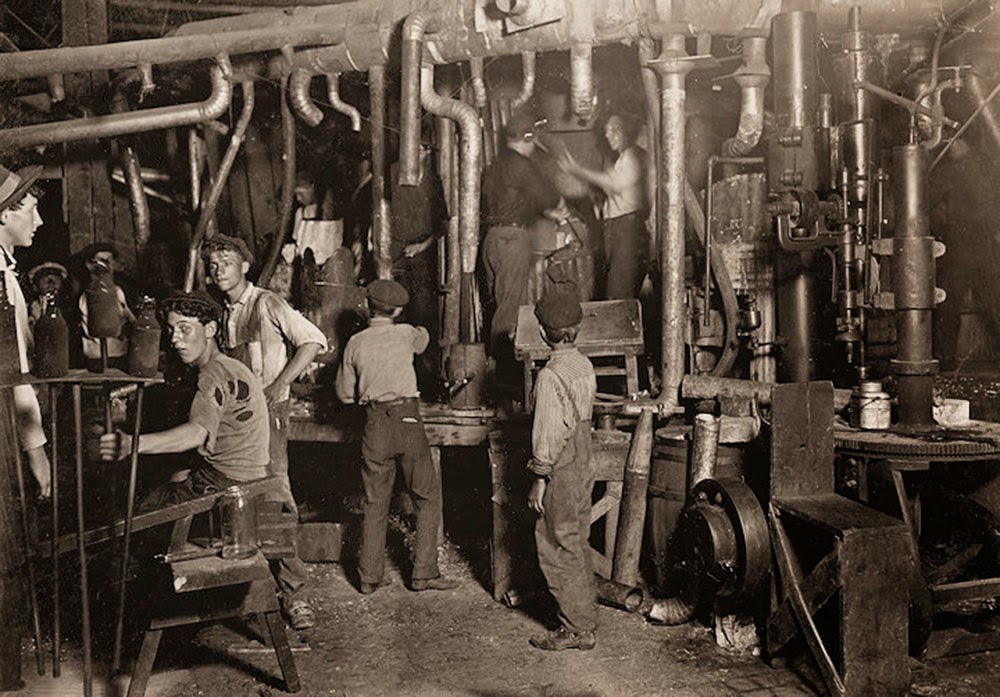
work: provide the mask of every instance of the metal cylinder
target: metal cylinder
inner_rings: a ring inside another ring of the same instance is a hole
[[[818,78],[815,52],[817,44],[817,22],[815,13],[807,11],[793,11],[776,15],[772,21],[773,76],[774,108],[778,127],[804,128],[814,125],[817,112]]]
[[[595,574],[594,578],[598,599],[605,604],[629,612],[636,612],[641,608],[644,597],[642,589],[637,586],[618,583]]]
[[[617,538],[613,558],[612,580],[627,585],[634,585],[637,579],[644,524],[646,513],[646,501],[650,468],[653,437],[653,410],[645,409],[641,414],[633,435],[626,461],[622,499]]]
[[[921,145],[900,145],[893,149],[893,175],[896,215],[892,263],[892,277],[897,335],[897,354],[891,365],[898,379],[899,422],[904,425],[928,425],[933,423],[933,377],[937,370],[937,362],[932,357],[932,311],[934,306],[935,272],[933,241],[929,234],[929,215],[926,196],[927,151]]]
[[[573,113],[583,119],[589,118],[593,110],[593,99],[594,95],[593,82],[593,44],[584,42],[576,42],[570,46],[570,72],[571,106]]]
[[[811,380],[815,373],[815,347],[817,302],[819,283],[815,275],[804,269],[798,271],[779,286],[777,306],[778,335],[784,338],[786,342],[778,368],[779,379],[788,382],[805,382]]]
[[[689,486],[693,489],[700,481],[713,478],[715,474],[719,443],[720,419],[710,414],[697,414],[694,418],[694,424],[692,434],[692,441]]]

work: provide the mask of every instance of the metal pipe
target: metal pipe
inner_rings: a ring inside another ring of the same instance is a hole
[[[594,581],[598,599],[606,605],[629,612],[636,612],[641,608],[644,598],[643,590],[639,586],[622,584],[615,581],[604,578],[598,574],[594,574]]]
[[[988,108],[989,103],[1000,93],[1000,82],[986,95],[982,96],[982,87],[975,76],[971,76],[967,81],[970,87],[970,91],[974,96],[979,105],[950,139],[937,155],[928,168],[928,174],[937,165],[951,147],[953,143],[960,139],[965,132],[980,114],[983,114],[987,129],[996,144],[1000,147],[1000,120],[992,109]]]
[[[625,465],[624,481],[616,545],[614,550],[612,580],[630,586],[636,584],[645,517],[647,493],[653,440],[653,410],[643,408],[632,437]]]
[[[484,62],[482,57],[472,57],[469,61],[471,73],[471,81],[474,97],[474,103],[477,108],[482,108],[486,106],[488,99],[484,73]]]
[[[739,124],[736,135],[726,141],[723,146],[723,155],[731,157],[745,156],[757,146],[763,131],[764,103],[764,91],[770,80],[770,70],[766,61],[766,53],[767,41],[766,34],[756,33],[743,38],[743,64],[732,76],[741,89],[741,107]]]
[[[377,273],[380,278],[391,278],[391,261],[389,248],[391,240],[391,222],[385,192],[385,173],[386,169],[385,156],[386,92],[385,69],[381,65],[372,67],[369,71],[369,98],[371,115],[372,175],[373,216],[371,232],[376,253]]]
[[[662,318],[661,393],[659,399],[661,403],[677,404],[678,391],[685,369],[684,339],[686,316],[684,278],[685,236],[685,216],[684,201],[686,181],[685,160],[685,104],[686,100],[685,79],[691,68],[690,62],[685,60],[684,36],[679,34],[664,37],[660,57],[652,64],[661,77],[660,103],[661,107],[661,155],[659,185],[659,199],[661,206],[661,231],[660,250]]]
[[[857,88],[863,89],[881,98],[904,108],[911,113],[917,113],[932,118],[936,116],[933,108],[902,96],[892,91],[865,81],[856,81],[853,85]],[[957,128],[959,125],[957,121],[943,116],[942,123],[952,128]]]
[[[522,87],[518,95],[511,101],[510,106],[512,112],[518,109],[529,101],[533,94],[536,77],[536,54],[532,51],[524,51],[522,54]]]
[[[243,101],[242,109],[229,143],[201,210],[192,238],[184,287],[187,293],[193,289],[200,249],[210,223],[213,219],[218,202],[246,133],[255,103],[254,82],[243,82],[241,86]]]
[[[81,384],[77,382],[72,384],[74,429],[76,434],[75,445],[76,506],[78,541],[78,551],[80,570],[80,593],[83,664],[83,689],[85,697],[93,697],[93,671],[89,587],[85,538],[86,526],[85,522],[83,437],[84,433],[82,422]]]
[[[444,306],[442,326],[442,345],[449,346],[458,343],[460,321],[459,300],[461,268],[459,231],[458,198],[456,189],[457,177],[453,175],[456,169],[456,155],[455,122],[445,117],[437,117],[437,131],[439,139],[439,170],[448,207],[448,225],[444,257],[445,261]]]
[[[126,134],[184,126],[212,120],[222,115],[229,107],[232,94],[232,86],[228,79],[231,71],[228,55],[222,54],[216,57],[217,65],[210,69],[212,92],[205,100],[189,104],[155,108],[120,114],[105,115],[40,124],[11,129],[0,130],[0,148],[19,149],[37,145],[120,136]]]
[[[432,17],[428,12],[418,11],[409,14],[403,24],[402,40],[400,123],[399,164],[399,184],[405,186],[416,186],[420,180],[419,143],[420,139],[420,111],[422,92],[422,55],[425,32],[434,31],[431,27]]]
[[[720,427],[720,419],[711,414],[703,413],[695,415],[692,434],[691,458],[689,484],[690,491],[701,481],[713,478],[715,474],[718,450]]]
[[[257,283],[262,287],[267,287],[278,261],[283,243],[292,222],[294,206],[294,189],[296,173],[296,122],[289,103],[288,92],[289,75],[282,77],[279,103],[282,132],[282,183],[279,222],[268,256],[261,269]]]
[[[17,416],[16,409],[9,409],[11,433],[15,434],[13,449],[16,479],[18,490],[22,531],[22,540],[33,632],[34,648],[37,672],[41,676],[45,674],[45,668],[44,655],[41,642],[41,627],[34,567],[32,556],[30,528],[29,524],[23,460],[20,443],[16,436],[18,432]]]
[[[150,239],[150,217],[148,201],[145,194],[140,165],[135,149],[130,142],[125,142],[121,149],[122,171],[129,193],[130,210],[132,217],[133,229],[137,250],[143,249]],[[111,110],[116,113],[125,113],[129,110],[126,97],[120,90],[116,90],[112,100]]]
[[[570,47],[570,79],[571,107],[574,114],[583,119],[587,119],[591,116],[594,106],[593,67],[593,44],[589,42],[575,42]]]
[[[289,81],[289,100],[295,113],[311,127],[316,127],[322,120],[324,116],[322,111],[313,103],[309,93],[313,73],[303,68],[299,68],[292,71]]]
[[[50,465],[52,520],[51,554],[52,558],[52,600],[53,608],[52,645],[53,677],[58,678],[61,674],[61,643],[60,568],[58,546],[60,530],[58,468],[59,448],[57,406],[59,385],[49,384],[48,389],[51,420],[50,425],[51,456]]]
[[[478,115],[474,107],[462,101],[445,97],[437,93],[434,88],[434,66],[426,62],[421,68],[421,104],[430,113],[452,119],[457,122],[461,141],[459,195],[459,232],[461,256],[462,290],[463,296],[474,290],[474,278],[478,249],[480,201],[480,177],[482,138]],[[460,340],[463,344],[476,342],[476,323],[471,301],[462,305],[462,315],[460,319]]]
[[[926,194],[927,149],[918,144],[908,144],[893,148],[893,181],[896,188],[896,220],[893,238],[892,274],[897,336],[897,355],[890,365],[898,378],[899,421],[902,425],[925,426],[933,423],[933,381],[939,363],[932,358],[932,312],[935,305],[935,262],[934,239],[929,234],[929,215]]]
[[[359,110],[355,107],[344,102],[340,96],[339,87],[339,83],[340,73],[330,73],[326,75],[328,90],[328,98],[331,105],[336,111],[345,115],[350,118],[352,130],[359,133],[361,129],[361,115]]]
[[[116,672],[120,669],[125,611],[126,590],[128,577],[128,569],[130,554],[130,541],[135,508],[135,497],[137,478],[139,447],[143,406],[144,386],[142,382],[137,382],[136,401],[130,457],[130,464],[126,508],[125,524],[122,551],[122,561],[119,582],[119,594],[116,620],[115,639],[112,663],[112,671]]]

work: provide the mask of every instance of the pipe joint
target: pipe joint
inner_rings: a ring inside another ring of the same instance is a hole
[[[289,99],[293,109],[309,126],[316,127],[323,119],[323,112],[313,103],[309,93],[313,73],[305,68],[298,68],[292,71],[289,81]]]
[[[338,112],[350,117],[352,130],[358,133],[361,129],[361,115],[359,110],[355,107],[344,102],[340,96],[339,89],[339,83],[340,73],[331,73],[326,75],[328,86],[328,98],[332,107]]]

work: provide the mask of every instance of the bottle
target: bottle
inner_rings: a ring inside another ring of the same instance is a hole
[[[34,348],[33,375],[45,378],[65,376],[69,371],[69,344],[68,327],[56,302],[55,293],[48,293],[44,296],[45,306],[43,314],[36,320],[34,331]]]
[[[128,373],[133,376],[144,377],[154,377],[157,373],[159,365],[161,334],[161,328],[156,316],[156,304],[154,299],[145,295],[141,298],[139,312],[132,328],[131,339],[129,343],[128,366]]]
[[[9,385],[20,381],[21,377],[20,362],[18,358],[18,346],[15,308],[7,288],[7,272],[0,270],[0,351],[6,356],[15,356],[14,360],[0,360],[0,383]]]
[[[124,318],[124,314],[119,301],[109,268],[99,264],[92,274],[90,284],[86,290],[87,308],[87,331],[91,337],[96,339],[105,338],[116,338],[121,335]]]
[[[256,554],[259,544],[257,534],[256,506],[254,500],[246,495],[239,486],[234,485],[226,489],[219,501],[220,513],[220,525],[222,536],[222,558],[227,559],[244,559]]]

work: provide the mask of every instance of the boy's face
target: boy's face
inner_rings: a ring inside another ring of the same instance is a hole
[[[35,286],[39,295],[52,294],[58,294],[62,287],[63,281],[62,277],[58,273],[52,272],[47,273],[42,273],[37,276],[35,280]]]
[[[182,315],[171,310],[167,317],[171,343],[183,363],[187,365],[201,365],[209,356],[209,347],[216,334],[217,326],[213,320],[204,325],[198,318]]]
[[[92,274],[95,270],[102,269],[107,269],[113,273],[115,269],[115,256],[113,252],[105,250],[96,252],[86,263],[87,268]]]
[[[226,293],[235,288],[244,281],[246,274],[249,270],[249,263],[245,261],[239,253],[230,249],[214,250],[209,254],[206,272],[222,293]]]
[[[35,231],[42,225],[42,220],[37,210],[38,199],[30,193],[22,197],[20,208],[8,208],[0,212],[0,243],[10,247],[28,247],[32,244]]]
[[[300,206],[305,206],[310,205],[316,202],[315,186],[310,182],[298,181],[294,190],[295,198]]]

